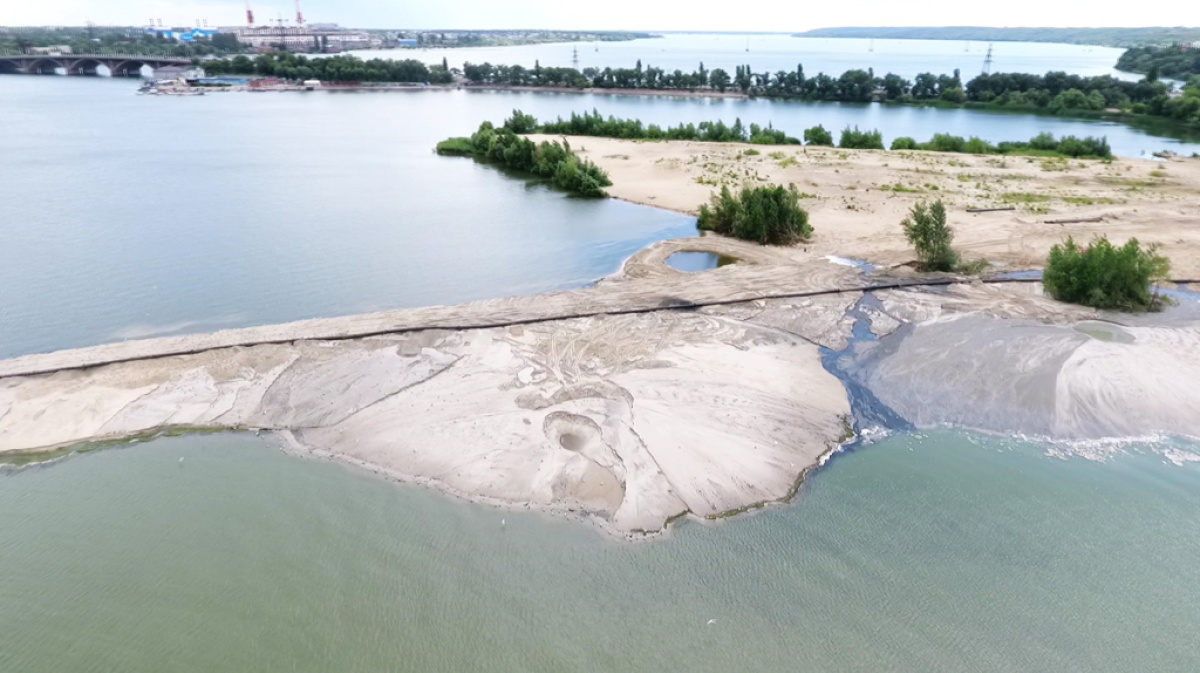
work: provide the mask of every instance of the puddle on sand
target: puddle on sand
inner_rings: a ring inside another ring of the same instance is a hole
[[[1102,341],[1121,343],[1132,343],[1136,340],[1134,336],[1119,326],[1111,323],[1096,321],[1086,321],[1075,324],[1074,329],[1095,339]]]
[[[736,263],[740,260],[735,257],[707,252],[677,252],[670,255],[666,260],[667,265],[679,271],[688,272],[697,272],[709,270]]]

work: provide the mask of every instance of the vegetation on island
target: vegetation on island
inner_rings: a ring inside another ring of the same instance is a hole
[[[1113,154],[1106,138],[1065,136],[1060,139],[1049,133],[1042,133],[1027,142],[1002,142],[993,144],[977,137],[964,138],[960,136],[938,133],[929,142],[919,143],[910,137],[898,137],[891,144],[891,150],[917,150],[958,153],[979,154],[1027,155],[1038,156],[1078,158],[1112,159]]]
[[[533,117],[517,111],[505,125],[518,133],[539,133],[604,137],[634,140],[686,140],[708,142],[745,142],[768,145],[781,144],[800,144],[800,140],[788,136],[770,126],[762,127],[756,124],[743,125],[739,117],[731,126],[722,121],[682,124],[664,129],[654,124],[644,124],[641,120],[623,119],[610,116],[606,118],[594,109],[591,113],[573,114],[566,120],[559,118],[555,121],[539,125]]]
[[[794,35],[798,37],[853,38],[868,39],[908,39],[998,42],[1008,41],[1061,43],[1118,46],[1180,42],[1185,43],[1200,41],[1200,28],[1172,27],[1154,27],[1046,28],[941,26],[937,27],[834,27],[817,29]]]
[[[885,149],[883,142],[882,134],[878,130],[868,131],[860,131],[856,125],[854,128],[847,127],[842,132],[838,143],[840,148],[855,149],[874,149],[881,150]]]
[[[1200,74],[1200,47],[1183,44],[1174,44],[1166,46],[1147,46],[1130,48],[1121,55],[1115,67],[1119,70],[1147,75],[1152,79],[1163,77],[1186,81],[1192,77]]]
[[[470,138],[451,138],[438,144],[436,150],[440,155],[469,156],[496,162],[509,168],[528,172],[549,180],[554,186],[574,194],[589,197],[603,197],[607,195],[603,188],[612,184],[607,174],[596,165],[578,156],[566,141],[537,143],[521,137],[508,127],[495,128],[491,122],[484,122]]]
[[[1151,289],[1154,282],[1167,279],[1170,269],[1169,261],[1157,253],[1157,246],[1142,247],[1136,239],[1131,239],[1122,246],[1114,246],[1106,237],[1102,237],[1082,248],[1071,238],[1052,248],[1043,275],[1043,282],[1046,292],[1056,300],[1102,309],[1114,309],[1128,311],[1160,310],[1164,301]]]
[[[429,66],[420,61],[410,59],[404,60],[376,59],[364,60],[352,55],[342,55],[313,58],[288,52],[275,52],[252,57],[238,55],[231,59],[218,59],[204,62],[203,67],[207,75],[254,75],[300,81],[313,79],[334,82],[380,82],[445,84],[453,81],[452,75],[444,64]]]
[[[719,194],[713,194],[711,204],[701,205],[698,221],[699,229],[764,244],[785,245],[810,238],[813,231],[808,219],[808,214],[799,204],[800,195],[794,185],[786,187],[776,186],[745,187],[735,196],[726,185]]]
[[[640,120],[605,117],[595,110],[581,114],[573,113],[567,121],[559,117],[555,122],[540,123],[534,116],[515,110],[503,126],[517,134],[537,133],[602,137],[630,140],[684,140],[706,142],[741,142],[766,145],[801,144],[800,140],[770,126],[762,127],[756,124],[744,125],[739,117],[731,126],[721,121],[673,126],[665,129],[653,124],[645,124]],[[1068,136],[1058,139],[1053,134],[1043,133],[1027,142],[1004,142],[993,144],[976,137],[967,139],[949,134],[937,134],[927,143],[919,143],[908,137],[897,138],[892,144],[892,150],[918,150],[983,154],[1017,154],[1079,158],[1112,158],[1112,152],[1106,138]],[[848,127],[842,131],[837,146],[849,149],[885,149],[882,133],[877,130],[866,131]],[[818,146],[834,146],[833,135],[821,125],[804,130],[804,144]]]

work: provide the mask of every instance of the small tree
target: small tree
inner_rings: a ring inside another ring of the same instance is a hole
[[[1161,307],[1161,301],[1151,288],[1152,283],[1167,278],[1170,268],[1169,260],[1157,254],[1157,246],[1142,248],[1136,238],[1120,247],[1113,246],[1106,237],[1101,237],[1082,249],[1070,236],[1064,244],[1054,246],[1051,250],[1043,277],[1044,286],[1048,294],[1058,300],[1103,309],[1115,309],[1131,311],[1156,310]]]
[[[944,204],[939,200],[928,207],[925,202],[918,202],[912,209],[909,216],[901,224],[908,240],[915,248],[918,258],[920,269],[927,272],[949,272],[955,270],[959,262],[958,254],[951,246],[953,232],[947,224]]]

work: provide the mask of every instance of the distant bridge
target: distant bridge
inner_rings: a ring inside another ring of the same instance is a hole
[[[167,66],[191,66],[191,60],[185,58],[111,54],[101,55],[54,55],[38,55],[0,55],[0,74],[56,74],[60,68],[68,75],[98,75],[98,67],[105,66],[113,77],[137,77],[141,75],[141,69],[145,66],[155,69]]]

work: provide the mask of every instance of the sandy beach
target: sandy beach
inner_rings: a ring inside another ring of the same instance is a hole
[[[1051,246],[1071,235],[1084,242],[1102,234],[1117,242],[1134,236],[1144,243],[1158,243],[1172,262],[1173,277],[1200,279],[1200,159],[1180,159],[1168,161],[1117,159],[1112,162],[901,151],[842,150],[834,148],[681,142],[628,141],[589,137],[568,137],[571,147],[609,172],[614,184],[608,190],[613,197],[694,215],[722,184],[736,190],[743,185],[792,184],[805,196],[802,205],[809,211],[816,234],[805,249],[816,255],[842,255],[891,266],[914,259],[899,225],[916,201],[942,199],[947,205],[948,221],[955,231],[955,244],[968,260],[986,258],[997,268],[1041,268]],[[973,214],[966,209],[1010,207],[1016,210]]]

